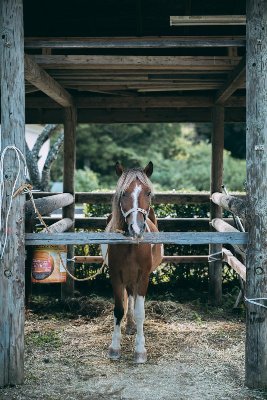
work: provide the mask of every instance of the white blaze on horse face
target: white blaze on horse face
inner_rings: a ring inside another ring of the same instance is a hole
[[[132,191],[133,204],[133,208],[136,209],[138,208],[138,198],[142,188],[140,185],[136,184],[136,185],[133,192]],[[136,210],[134,210],[132,215],[133,221],[132,226],[133,230],[137,235],[140,234],[140,229],[138,225],[137,220],[138,211]]]
[[[137,295],[136,297],[134,315],[135,315],[136,327],[137,331],[135,345],[135,349],[136,353],[144,353],[146,352],[145,347],[145,340],[143,330],[143,326],[145,318],[145,314],[144,303],[145,298],[143,296]]]

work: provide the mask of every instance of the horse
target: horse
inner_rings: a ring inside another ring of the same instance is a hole
[[[121,232],[137,240],[130,244],[122,244],[102,245],[102,253],[109,268],[114,300],[114,329],[108,353],[108,357],[113,360],[118,360],[121,355],[121,322],[126,309],[126,334],[136,334],[134,359],[135,363],[145,363],[147,359],[147,352],[145,348],[145,339],[143,329],[145,317],[144,303],[149,281],[149,275],[160,265],[163,255],[163,244],[157,244],[153,245],[140,243],[144,232],[158,232],[157,220],[151,205],[153,190],[152,184],[149,178],[153,172],[153,164],[151,160],[145,168],[134,168],[125,170],[118,161],[115,167],[116,172],[119,177],[112,203],[112,213],[108,219],[108,223],[105,232]]]

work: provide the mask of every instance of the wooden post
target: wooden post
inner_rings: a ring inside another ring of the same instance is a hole
[[[18,195],[13,201],[8,220],[7,241],[3,257],[0,261],[0,386],[22,384],[24,379],[24,283],[25,261],[24,226],[24,204],[25,200],[23,195]],[[8,146],[16,146],[24,155],[25,129],[25,123],[24,60],[23,5],[22,0],[2,0],[0,4],[0,28],[1,34],[0,38],[1,102],[1,152]],[[3,245],[4,237],[6,233],[5,224],[13,186],[18,169],[18,164],[13,150],[7,150],[6,156],[4,160],[4,169],[3,173],[4,179],[3,199],[1,207],[2,216],[1,248]],[[24,172],[24,166],[22,161],[22,169],[17,183],[18,187],[25,181]]]
[[[211,170],[211,184],[210,186],[211,194],[215,192],[221,191],[223,175],[223,159],[224,137],[224,106],[215,106],[213,109],[213,118],[212,141]],[[222,260],[210,262],[209,267],[210,289],[210,299],[215,304],[220,304],[222,300]],[[222,218],[222,209],[211,201],[210,206],[210,219],[218,218]],[[222,251],[222,245],[218,244],[210,244],[209,252],[212,254],[218,253]]]
[[[247,276],[246,295],[248,299],[267,297],[267,193],[266,189],[267,175],[267,69],[267,0],[247,0],[247,223],[249,237],[247,251]],[[259,305],[254,305],[247,301],[247,328],[246,351],[246,385],[252,388],[267,389],[267,310]],[[259,303],[267,305],[267,300],[263,300]]]
[[[69,108],[65,108],[64,113],[65,117],[64,122],[64,164],[63,187],[63,191],[74,195],[75,191],[74,186],[74,180],[76,157],[76,110],[73,106]],[[62,298],[73,297],[74,293],[74,281],[67,275],[67,282],[61,285],[61,294]],[[74,203],[63,208],[63,218],[71,218],[74,222],[75,216],[75,200]],[[69,244],[67,254],[67,258],[69,259],[73,258],[74,254],[74,246]],[[74,262],[68,262],[67,265],[70,272],[74,275]],[[73,233],[75,228],[73,222],[73,225],[68,231]]]

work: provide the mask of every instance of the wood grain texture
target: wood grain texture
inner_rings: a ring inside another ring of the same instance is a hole
[[[246,145],[247,151],[247,213],[246,213],[249,238],[247,252],[247,273],[246,294],[247,298],[267,297],[267,230],[267,192],[266,188],[267,176],[267,97],[266,93],[267,71],[267,37],[266,33],[267,23],[267,0],[247,0],[247,141]],[[246,385],[252,388],[267,389],[267,313],[265,309],[247,302],[247,329],[246,352]]]
[[[246,281],[246,269],[245,265],[240,262],[230,251],[224,248],[222,250],[223,256],[223,260],[231,267],[232,267],[243,280]]]
[[[212,137],[211,139],[212,143],[211,166],[211,179],[210,188],[211,194],[216,191],[220,190],[223,182],[223,160],[224,138],[224,108],[221,106],[215,106],[213,109],[213,120]],[[220,260],[214,261],[209,264],[210,290],[210,295],[211,301],[215,304],[220,304],[222,301],[222,263]],[[210,216],[211,220],[215,218],[222,218],[222,213],[221,208],[211,202],[210,205]],[[222,244],[210,244],[210,248],[209,251],[211,255],[222,251]]]
[[[164,233],[161,232],[157,233],[145,233],[143,239],[139,241],[139,244],[144,243],[189,244],[229,243],[246,244],[247,242],[247,234],[239,232],[228,233],[212,232],[166,232]],[[88,243],[95,244],[118,244],[123,243],[136,245],[138,242],[128,237],[118,233],[106,233],[102,232],[82,233],[73,233],[67,232],[63,234],[35,233],[30,233],[26,234],[26,245],[37,245],[42,243],[46,245],[51,244],[84,244]]]
[[[74,200],[74,196],[72,194],[68,193],[60,193],[62,194],[58,194],[45,197],[39,198],[35,200],[35,205],[37,209],[41,215],[47,215],[59,208],[61,208],[68,205],[73,204]],[[25,216],[26,220],[30,220],[36,217],[35,210],[31,201],[29,200],[28,200],[25,205]]]
[[[24,379],[24,320],[25,260],[24,229],[24,211],[25,195],[14,197],[8,221],[7,243],[0,270],[0,386],[22,384]],[[25,154],[24,142],[25,130],[25,117],[24,108],[25,104],[24,81],[23,27],[23,7],[22,0],[1,0],[0,5],[0,27],[1,33],[0,40],[1,102],[1,152],[8,146],[14,145]],[[2,209],[2,223],[4,226],[7,216],[7,211],[9,207],[10,198],[18,169],[18,163],[15,159],[15,153],[9,150],[5,158],[3,176],[4,174],[4,183]],[[17,185],[19,186],[25,182],[24,171],[21,171]],[[1,234],[1,244],[3,242],[4,228]]]
[[[102,49],[111,48],[113,49],[118,48],[149,48],[164,48],[215,47],[245,47],[245,36],[221,36],[192,36],[144,37],[105,37],[101,38],[85,37],[55,37],[57,38],[49,37],[44,38],[28,37],[25,38],[25,49],[36,49],[40,48],[59,49],[65,48],[70,49],[79,48],[77,49],[94,48],[104,48]]]
[[[226,210],[231,212],[242,218],[246,219],[246,200],[233,196],[224,194],[219,192],[216,192],[212,194],[211,199],[213,203],[218,205]],[[222,188],[218,188],[219,191]]]
[[[246,75],[246,59],[244,56],[243,58],[240,62],[235,68],[229,75],[226,81],[223,86],[217,93],[215,96],[215,103],[218,104],[223,105],[236,90],[242,87],[243,87],[245,81]]]
[[[52,233],[61,233],[66,231],[72,227],[73,225],[73,220],[69,218],[63,218],[49,226],[49,232]],[[47,229],[45,228],[40,232],[47,232]]]
[[[74,179],[76,163],[76,124],[77,118],[76,109],[73,107],[64,109],[64,159],[63,182],[63,188],[64,192],[69,193],[75,198],[75,183]],[[61,297],[64,298],[69,297],[73,297],[74,293],[74,280],[68,276],[67,277],[66,282],[61,284]],[[75,201],[71,204],[67,205],[63,208],[63,218],[69,218],[73,221],[75,221]],[[67,249],[67,258],[72,259],[74,255],[74,245],[69,245]],[[74,264],[72,261],[68,261],[67,266],[69,271],[74,275]],[[68,230],[68,232],[74,232],[75,228],[75,222]]]

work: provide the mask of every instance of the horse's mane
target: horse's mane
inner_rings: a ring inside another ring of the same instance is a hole
[[[134,180],[137,179],[143,184],[148,187],[153,196],[153,186],[151,182],[147,176],[142,168],[132,168],[134,169],[125,170],[120,177],[118,181],[115,193],[113,197],[112,206],[112,218],[109,225],[109,230],[112,231],[119,230],[123,230],[124,224],[125,223],[120,207],[120,200],[121,196],[127,189]]]

